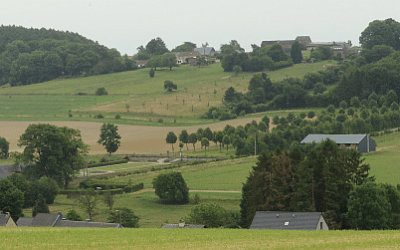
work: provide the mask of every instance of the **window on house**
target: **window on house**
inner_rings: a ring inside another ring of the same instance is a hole
[[[284,225],[287,226],[289,225],[289,222],[285,222]]]
[[[320,230],[324,229],[323,228],[323,222],[320,222]]]

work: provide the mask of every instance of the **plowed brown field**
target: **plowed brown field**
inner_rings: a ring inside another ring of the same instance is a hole
[[[253,120],[260,121],[261,117],[259,118],[249,118],[232,120],[208,125],[185,127],[159,127],[147,126],[125,125],[118,125],[118,131],[122,138],[121,141],[121,145],[117,152],[119,154],[155,154],[166,153],[167,150],[171,150],[171,146],[166,143],[165,139],[168,132],[172,131],[178,136],[183,129],[187,130],[189,134],[197,131],[200,127],[204,128],[209,127],[212,131],[221,130],[228,124],[234,126],[245,125]],[[106,152],[103,146],[97,144],[102,123],[84,122],[59,121],[47,122],[22,121],[0,121],[0,135],[10,142],[10,151],[23,151],[20,147],[17,146],[18,140],[20,136],[30,124],[44,123],[59,126],[66,126],[70,128],[77,129],[81,131],[82,138],[84,142],[90,145],[90,154],[105,154]]]

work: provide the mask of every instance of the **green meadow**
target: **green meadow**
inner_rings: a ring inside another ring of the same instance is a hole
[[[253,74],[245,72],[236,77],[230,72],[224,72],[219,63],[203,67],[191,67],[184,65],[170,71],[164,68],[158,69],[154,78],[150,78],[146,69],[103,75],[78,78],[64,79],[63,78],[43,83],[17,87],[11,87],[1,86],[0,91],[0,120],[58,120],[99,121],[94,117],[101,113],[104,117],[103,121],[124,124],[157,125],[158,119],[166,120],[162,125],[184,125],[203,124],[210,121],[199,119],[199,115],[203,114],[212,106],[219,106],[222,102],[223,96],[228,87],[233,86],[238,92],[247,92],[248,84]],[[275,71],[267,72],[272,81],[279,81],[289,77],[302,77],[309,72],[316,72],[325,69],[324,65],[332,62],[326,61],[320,63],[306,64],[301,64]],[[170,80],[177,84],[179,90],[171,92],[165,92],[163,85],[165,80]],[[96,90],[103,87],[108,91],[108,96],[94,96]],[[118,120],[114,119],[117,114],[122,117]]]
[[[400,133],[395,133],[378,136],[372,137],[376,142],[377,144],[377,151],[365,155],[365,162],[371,165],[370,175],[376,176],[376,182],[386,183],[394,185],[400,184]]]
[[[172,229],[131,229],[127,228],[121,229],[73,228],[3,228],[0,231],[2,235],[2,242],[0,249],[75,249],[183,249],[213,249],[217,250],[226,249],[324,249],[397,249],[400,244],[400,231],[322,231],[272,230],[216,229],[190,229],[186,230]]]

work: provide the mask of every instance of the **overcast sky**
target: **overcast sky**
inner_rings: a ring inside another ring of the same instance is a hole
[[[215,0],[190,1],[186,0],[172,0],[166,1],[156,0],[59,0],[10,0],[1,2],[0,13],[0,24],[5,25],[13,25],[27,27],[51,29],[74,32],[110,48],[115,48],[123,54],[133,55],[137,52],[136,48],[141,45],[145,46],[152,38],[161,37],[170,50],[186,41],[193,42],[200,47],[203,43],[207,42],[218,51],[221,44],[225,44],[234,39],[247,51],[251,51],[251,44],[260,45],[263,40],[292,40],[299,36],[309,35],[313,42],[352,41],[353,45],[358,45],[359,36],[371,21],[392,18],[400,22],[400,2],[396,0],[383,0],[379,1],[365,0],[338,0],[334,1],[314,0],[225,0],[221,1]]]

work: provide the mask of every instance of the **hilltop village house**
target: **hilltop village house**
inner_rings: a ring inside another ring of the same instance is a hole
[[[320,46],[326,46],[331,48],[334,56],[340,53],[342,57],[343,58],[344,58],[352,54],[359,55],[361,51],[361,49],[357,48],[351,48],[351,43],[350,41],[346,42],[312,42],[310,36],[299,36],[294,40],[283,40],[263,41],[260,46],[266,45],[268,46],[274,44],[281,44],[286,54],[290,55],[290,51],[293,44],[296,41],[305,45],[307,50],[310,50],[318,48]]]
[[[323,134],[310,134],[299,143],[301,144],[314,143],[312,142],[318,143],[323,141],[329,139],[335,142],[339,146],[349,148],[353,148],[362,153],[367,153],[376,151],[376,142],[369,135],[365,134],[339,134],[335,135]]]
[[[184,64],[189,63],[190,58],[191,59],[195,59],[202,56],[201,55],[198,51],[190,51],[186,52],[176,52],[172,54],[175,54],[177,60],[177,64]]]
[[[328,231],[329,227],[323,217],[321,212],[292,212],[270,211],[257,211],[250,227],[250,229],[263,229],[286,230],[317,230]]]

